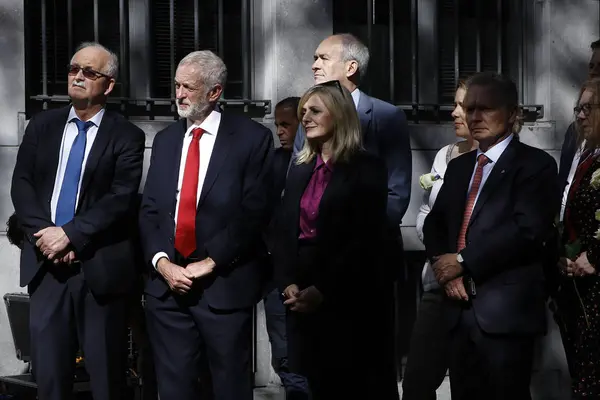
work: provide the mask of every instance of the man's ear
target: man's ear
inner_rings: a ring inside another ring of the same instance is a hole
[[[107,96],[111,93],[114,88],[115,83],[116,83],[114,78],[110,78],[108,86],[104,93],[105,96]]]
[[[347,61],[345,66],[346,70],[346,74],[347,78],[351,78],[359,73],[359,69],[358,62],[355,60],[349,60],[351,61]]]
[[[223,92],[223,88],[220,84],[216,84],[208,93],[208,101],[212,103],[217,102],[220,98]]]

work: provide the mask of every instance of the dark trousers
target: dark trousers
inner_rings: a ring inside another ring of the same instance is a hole
[[[287,350],[286,317],[286,310],[280,297],[279,290],[275,289],[269,292],[263,299],[265,311],[267,333],[268,333],[272,356],[272,364],[273,368],[280,378],[286,392],[287,397],[305,398],[309,392],[306,378],[290,371],[288,363]],[[306,395],[301,397],[300,394]]]
[[[43,400],[64,400],[72,398],[72,389],[75,366],[75,356],[78,349],[82,348],[86,370],[89,374],[92,393],[95,400],[105,400],[122,399],[125,389],[127,347],[126,324],[127,305],[125,297],[105,298],[94,296],[88,289],[83,275],[77,266],[67,266],[62,265],[49,267],[47,271],[42,270],[29,286],[30,300],[30,324],[32,371],[38,386],[38,399]]]
[[[530,382],[533,358],[534,336],[512,336],[487,334],[481,330],[477,322],[472,308],[463,310],[458,325],[451,333],[451,344],[450,377],[452,400],[531,400],[530,389]]]
[[[449,334],[443,312],[444,295],[440,289],[424,292],[421,299],[416,320],[413,327],[407,361],[402,384],[403,390],[402,400],[433,400],[437,398],[436,391],[445,378],[448,367],[448,354],[450,350]]]
[[[160,400],[185,400],[210,399],[206,393],[211,393],[215,400],[252,400],[253,396],[251,376],[252,309],[230,310],[218,310],[211,307],[198,289],[193,290],[184,296],[171,293],[160,299],[150,296],[146,296],[147,327],[154,355]]]

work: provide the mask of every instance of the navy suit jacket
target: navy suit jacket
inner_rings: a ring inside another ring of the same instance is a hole
[[[387,212],[389,224],[397,230],[409,205],[411,191],[412,159],[407,119],[403,111],[397,107],[391,104],[369,96],[361,91],[357,110],[363,134],[363,145],[367,151],[378,156],[384,160],[388,171],[388,193]],[[305,138],[305,133],[300,124],[294,143],[294,155],[302,149]]]
[[[145,138],[144,132],[120,115],[107,110],[100,125],[84,169],[78,204],[73,220],[63,226],[77,257],[81,261],[83,273],[88,286],[94,294],[101,295],[129,293],[136,275],[131,227],[134,223],[136,199],[142,175]],[[50,203],[54,187],[62,138],[70,107],[70,106],[38,114],[29,122],[17,158],[12,181],[11,195],[17,216],[26,237],[21,254],[21,286],[29,285],[46,260],[35,245],[34,233],[43,228],[54,226],[51,217]]]
[[[557,188],[557,169],[555,160],[546,152],[521,143],[515,137],[500,157],[482,188],[472,213],[466,236],[466,247],[460,252],[464,259],[466,272],[475,281],[476,296],[470,298],[481,330],[491,334],[534,334],[544,332],[545,328],[544,244],[553,223],[559,204],[555,195]],[[444,179],[444,183],[433,208],[425,221],[424,232],[426,251],[429,258],[457,252],[457,244],[468,194],[468,189],[476,162],[477,152],[471,152],[454,159],[449,163]],[[461,302],[447,299],[445,313],[452,328],[458,322],[461,310]]]
[[[270,211],[272,183],[273,138],[270,130],[246,117],[233,114],[222,113],[220,125],[197,208],[196,225],[196,256],[200,258],[211,257],[217,265],[211,275],[199,280],[194,284],[201,286],[210,306],[217,309],[235,309],[253,306],[260,297],[260,287],[263,276],[260,257],[265,253],[262,236]],[[154,140],[150,165],[141,205],[139,220],[140,235],[146,261],[150,263],[156,253],[165,252],[173,261],[175,253],[174,247],[176,195],[184,133],[187,127],[185,119],[181,119],[157,134]],[[163,297],[169,289],[163,278],[150,266],[150,274],[145,287],[146,293],[155,297]]]

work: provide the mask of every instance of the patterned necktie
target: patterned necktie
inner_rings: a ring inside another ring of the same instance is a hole
[[[465,208],[461,229],[459,234],[457,247],[459,252],[466,247],[466,234],[477,196],[483,177],[483,169],[486,164],[490,162],[489,158],[483,154],[479,154],[477,161],[477,166],[471,187],[468,196]]]
[[[193,137],[188,149],[179,201],[179,205],[175,238],[175,249],[184,257],[189,257],[196,248],[196,238],[195,234],[196,222],[197,197],[200,162],[199,142],[201,137],[204,132],[201,128],[196,128],[192,130]]]
[[[75,214],[79,185],[87,141],[87,130],[95,124],[91,121],[84,122],[74,117],[70,122],[75,122],[78,129],[78,134],[73,142],[69,155],[56,208],[55,222],[56,226],[62,226],[72,220]]]

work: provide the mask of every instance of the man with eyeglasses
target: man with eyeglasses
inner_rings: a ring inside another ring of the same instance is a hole
[[[107,98],[114,88],[117,76],[118,62],[116,55],[98,43],[83,43],[74,55],[68,68],[68,93],[72,103],[68,106],[43,112],[33,117],[28,125],[18,153],[12,181],[11,195],[18,220],[25,235],[21,256],[20,285],[27,285],[30,296],[30,334],[32,369],[38,388],[39,400],[62,400],[71,398],[76,352],[79,348],[84,352],[85,368],[89,374],[92,394],[95,400],[121,399],[124,394],[127,350],[126,320],[127,298],[136,277],[131,235],[135,201],[142,176],[145,137],[144,132],[118,114],[105,109]]]
[[[381,329],[381,341],[378,349],[374,343],[374,351],[380,351],[383,358],[381,363],[382,375],[388,376],[386,388],[378,388],[382,394],[378,399],[398,399],[398,392],[396,380],[394,342],[393,292],[392,281],[397,278],[403,280],[404,268],[402,241],[400,230],[400,224],[409,204],[411,189],[412,159],[407,121],[404,112],[391,104],[369,96],[358,89],[365,76],[369,60],[369,49],[353,35],[345,33],[333,35],[323,40],[315,51],[312,67],[315,85],[336,80],[350,91],[361,123],[363,138],[363,144],[366,150],[381,157],[385,162],[388,169],[388,199],[387,210],[389,230],[386,256],[390,271],[390,284],[389,291],[382,291],[382,322],[388,325]],[[298,153],[304,145],[305,133],[300,125],[294,143],[294,154]]]

